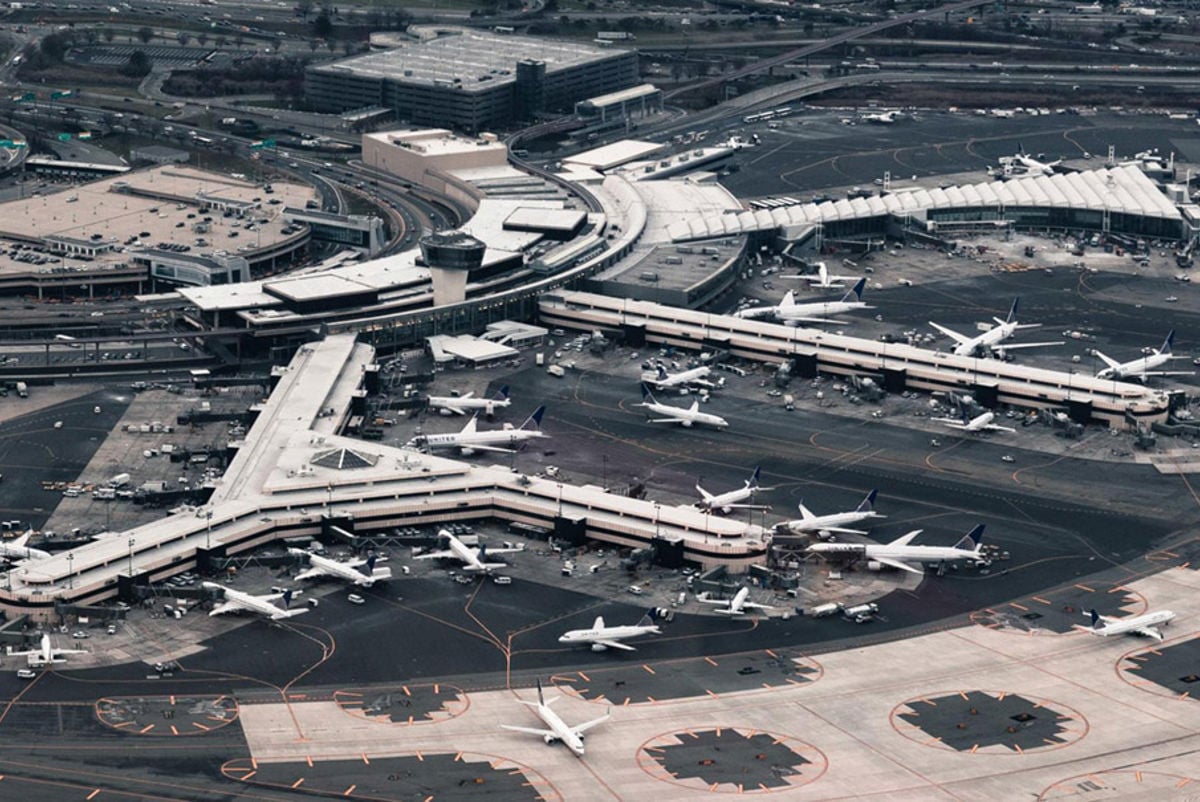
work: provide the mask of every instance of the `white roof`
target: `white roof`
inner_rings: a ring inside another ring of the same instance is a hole
[[[623,140],[572,156],[563,161],[569,167],[588,167],[603,171],[646,157],[663,149],[665,145],[659,143],[629,139]]]
[[[921,189],[862,199],[806,204],[777,209],[733,214],[709,214],[700,219],[681,219],[669,227],[670,238],[678,241],[766,230],[787,224],[828,222],[888,214],[919,215],[933,209],[995,206],[1013,208],[1037,206],[1112,212],[1180,221],[1182,213],[1137,166],[1125,166],[1049,176],[1041,175],[939,189]]]

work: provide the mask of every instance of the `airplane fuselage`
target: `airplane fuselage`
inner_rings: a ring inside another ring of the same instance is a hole
[[[617,626],[569,631],[558,638],[560,643],[571,644],[594,643],[598,641],[619,641],[648,634],[661,634],[660,628],[655,625],[625,625]]]
[[[1163,610],[1148,614],[1131,618],[1105,620],[1102,627],[1091,630],[1094,634],[1106,637],[1110,635],[1116,635],[1132,633],[1140,629],[1168,623],[1176,617],[1174,612],[1167,610]]]
[[[466,410],[483,410],[490,415],[495,409],[508,407],[511,403],[510,399],[465,398],[457,397],[445,397],[429,396],[428,402],[429,407],[452,412]]]
[[[421,440],[427,448],[458,448],[468,451],[475,447],[496,447],[511,448],[531,439],[545,437],[541,432],[528,430],[515,429],[498,431],[454,433],[427,435]]]
[[[886,544],[842,543],[820,543],[808,546],[808,552],[830,555],[858,556],[866,559],[889,559],[909,563],[916,563],[963,560],[975,562],[986,562],[986,559],[979,550],[970,550],[951,547],[917,545],[893,546]]]
[[[794,534],[819,531],[829,528],[844,527],[877,517],[881,517],[877,513],[873,512],[850,512],[836,513],[805,519],[797,519],[786,522],[785,527]]]
[[[653,414],[666,416],[686,427],[690,427],[697,423],[718,428],[726,428],[729,423],[722,418],[708,413],[696,412],[655,402],[647,402],[642,405]]]

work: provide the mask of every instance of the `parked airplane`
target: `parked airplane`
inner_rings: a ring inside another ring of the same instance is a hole
[[[894,568],[919,574],[923,574],[922,563],[934,561],[952,561],[963,560],[978,564],[985,564],[990,561],[980,552],[984,528],[982,524],[975,527],[952,547],[909,545],[923,530],[914,530],[886,544],[830,542],[812,544],[807,548],[807,552],[825,555],[847,555]]]
[[[87,650],[57,648],[52,645],[49,634],[43,634],[37,648],[29,650],[13,650],[11,646],[7,647],[6,652],[8,656],[25,656],[29,665],[36,666],[67,662],[64,656],[75,654],[85,654]]]
[[[505,563],[493,562],[486,562],[488,554],[497,554],[519,552],[524,551],[524,547],[507,547],[488,549],[486,545],[475,547],[469,546],[445,529],[438,532],[440,538],[446,538],[448,549],[424,553],[413,558],[418,560],[433,559],[455,559],[462,562],[464,571],[489,574],[496,569],[509,567]]]
[[[44,559],[51,556],[49,552],[27,546],[32,534],[32,529],[19,537],[9,540],[0,540],[0,559],[12,561],[26,559]]]
[[[696,424],[702,424],[722,429],[728,427],[728,422],[720,416],[699,411],[699,401],[694,401],[691,407],[686,409],[660,403],[655,400],[648,386],[643,382],[641,386],[643,402],[635,405],[646,408],[653,414],[665,416],[658,418],[651,418],[650,421],[656,423],[678,423],[685,427],[689,428]]]
[[[428,408],[437,410],[442,414],[464,415],[467,410],[483,410],[488,417],[492,417],[496,409],[510,407],[509,387],[505,384],[493,398],[475,398],[473,391],[461,396],[428,396]]]
[[[728,514],[734,509],[769,509],[768,505],[743,504],[739,502],[754,498],[758,492],[772,489],[759,486],[761,468],[756,466],[750,479],[745,482],[743,487],[715,495],[706,491],[698,482],[695,488],[701,494],[702,500],[696,503],[697,507],[704,511],[713,512],[717,511]]]
[[[856,276],[833,275],[829,273],[827,265],[824,261],[816,262],[817,274],[799,274],[783,275],[779,278],[794,278],[808,281],[811,288],[840,288],[844,286],[843,281],[856,281],[860,278]]]
[[[1006,176],[1029,175],[1043,175],[1048,176],[1056,174],[1063,161],[1061,158],[1051,162],[1040,161],[1041,154],[1036,158],[1026,153],[1020,145],[1018,152],[1012,156],[1001,157],[997,160],[1001,168],[998,172]]]
[[[1171,611],[1165,610],[1138,616],[1119,619],[1100,615],[1094,608],[1084,614],[1090,616],[1091,627],[1076,626],[1075,628],[1104,637],[1111,635],[1132,634],[1152,638],[1159,641],[1164,640],[1164,635],[1155,625],[1167,625],[1176,615]]]
[[[603,651],[610,648],[631,651],[635,648],[622,642],[625,639],[648,634],[662,634],[660,629],[654,622],[658,619],[655,608],[650,608],[636,625],[606,626],[603,616],[598,616],[590,629],[568,631],[558,638],[560,643],[567,644],[588,643],[593,651]]]
[[[901,112],[894,110],[876,113],[870,113],[862,115],[860,119],[864,122],[877,124],[890,125],[896,122]]]
[[[376,556],[372,554],[365,558],[357,558],[346,561],[340,561],[297,548],[288,548],[289,554],[308,558],[310,565],[309,569],[297,575],[296,580],[303,580],[326,576],[330,576],[345,580],[362,587],[370,587],[377,581],[386,581],[392,578],[391,567],[375,568]]]
[[[734,616],[743,614],[748,611],[759,609],[766,610],[775,609],[771,606],[748,601],[749,591],[748,587],[741,587],[729,601],[697,597],[697,601],[705,604],[718,605],[724,605],[721,609],[713,610],[717,613]]]
[[[737,312],[735,317],[751,319],[773,317],[789,325],[798,325],[805,322],[822,323],[837,323],[828,316],[856,310],[873,308],[862,302],[862,295],[866,281],[865,277],[859,279],[853,286],[840,300],[797,304],[794,291],[789,291],[777,306],[753,307]]]
[[[1153,369],[1172,360],[1186,358],[1171,354],[1175,331],[1173,328],[1168,334],[1161,347],[1152,351],[1149,355],[1127,362],[1119,363],[1097,350],[1092,353],[1108,366],[1096,374],[1096,378],[1117,380],[1128,379],[1136,379],[1143,382],[1150,376],[1194,375],[1194,371],[1158,371]]]
[[[659,390],[677,387],[697,386],[709,388],[715,388],[724,382],[713,382],[706,379],[712,370],[706,366],[701,366],[670,375],[662,365],[658,365],[656,371],[643,373],[642,381],[652,385]]]
[[[293,617],[308,612],[307,608],[288,609],[294,594],[292,590],[258,596],[232,589],[217,583],[205,581],[201,584],[206,589],[224,591],[225,602],[218,605],[210,612],[210,617],[232,612],[246,611],[266,616],[272,621]],[[282,599],[284,607],[279,607],[274,602]]]
[[[877,496],[877,490],[872,489],[854,511],[828,514],[819,516],[812,513],[803,503],[798,504],[802,518],[776,524],[776,530],[795,535],[804,534],[814,534],[823,539],[827,539],[834,534],[866,534],[865,531],[847,528],[847,524],[852,524],[871,519],[886,517],[874,511],[873,506]]]
[[[1013,428],[994,423],[995,413],[990,411],[986,411],[970,419],[964,409],[962,419],[939,417],[931,418],[931,420],[943,423],[949,427],[967,432],[978,433],[988,431],[997,431],[1011,433],[1017,431]]]
[[[549,437],[540,430],[540,425],[546,406],[539,406],[520,427],[515,428],[507,423],[499,430],[477,431],[477,417],[473,416],[459,433],[420,435],[409,441],[406,447],[429,451],[440,448],[458,448],[463,455],[470,455],[477,451],[487,451],[511,453],[519,446],[531,439]]]
[[[551,706],[559,697],[554,697],[546,702],[539,679],[537,684],[538,702],[519,700],[522,704],[529,705],[546,725],[547,729],[532,728],[508,725],[499,725],[504,729],[541,736],[547,745],[560,741],[570,749],[578,758],[585,754],[584,743],[584,732],[610,719],[609,712],[601,717],[573,727],[566,724],[557,713],[552,710]]]
[[[1001,355],[1008,350],[1063,345],[1065,341],[1015,344],[1001,344],[1019,330],[1040,327],[1041,323],[1029,324],[1019,324],[1017,319],[1019,302],[1019,298],[1015,298],[1005,319],[994,317],[995,326],[973,337],[968,337],[931,321],[930,325],[957,343],[951,352],[961,356],[990,355],[994,353]]]

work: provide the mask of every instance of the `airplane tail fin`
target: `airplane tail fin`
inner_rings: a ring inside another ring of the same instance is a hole
[[[756,466],[750,479],[746,485],[750,488],[756,488],[760,486],[761,466]]]
[[[962,537],[959,542],[955,544],[955,549],[976,550],[980,547],[985,527],[985,524],[979,524]]]
[[[24,548],[32,535],[32,529],[31,529],[19,537],[9,541],[10,546],[16,548]]]
[[[541,421],[545,411],[545,405],[540,405],[521,426],[520,429],[525,429],[540,430]]]
[[[282,598],[284,609],[288,609],[292,600],[293,592],[290,588],[282,593]]]
[[[507,400],[509,396],[509,391],[510,389],[508,385],[503,385],[499,390],[494,400],[500,401]]]
[[[1172,351],[1174,337],[1175,335],[1175,331],[1173,328],[1167,335],[1159,352],[1161,354],[1170,355]]]
[[[538,697],[538,702],[540,706],[545,706],[546,704],[541,683],[539,677],[536,681]]]
[[[857,508],[855,512],[873,512],[873,506],[877,497],[878,489],[872,489],[867,495]]]
[[[369,576],[373,574],[375,565],[377,561],[377,556],[374,552],[368,555],[365,565],[366,570],[365,573]]]
[[[794,291],[789,290],[780,302],[779,307],[790,307],[795,305],[795,298]]]
[[[655,401],[649,386],[643,381],[641,388],[643,403],[655,403]]]
[[[656,378],[658,381],[662,381],[668,378],[668,374],[662,364],[658,364],[656,370],[657,368],[657,373]]]
[[[658,619],[657,608],[651,607],[647,611],[639,621],[638,620],[637,626],[648,626],[654,624]]]
[[[806,520],[816,517],[803,503],[802,497],[798,502],[798,509],[801,515],[802,520]]]
[[[1019,297],[1013,299],[1014,300],[1010,308],[1006,321],[1008,323],[1014,323],[1018,318]]]
[[[1104,625],[1098,612],[1093,608],[1087,612],[1091,620],[1091,625],[1093,629],[1099,629]]]
[[[859,279],[847,293],[843,297],[842,302],[861,301],[866,281],[866,277]]]

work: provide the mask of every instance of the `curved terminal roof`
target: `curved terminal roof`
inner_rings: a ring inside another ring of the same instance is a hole
[[[1129,165],[1083,172],[1022,177],[942,189],[923,189],[873,197],[802,204],[766,210],[752,210],[693,218],[673,224],[668,231],[673,240],[682,241],[756,232],[791,225],[823,223],[893,214],[922,216],[931,210],[970,207],[1044,207],[1092,210],[1177,220],[1182,219],[1179,210],[1138,167]]]

